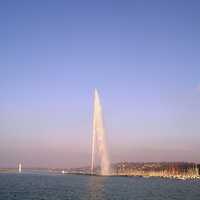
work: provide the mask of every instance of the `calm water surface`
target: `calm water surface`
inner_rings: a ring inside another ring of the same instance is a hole
[[[30,173],[19,174],[9,173],[2,173],[0,176],[0,200],[80,200],[144,200],[200,200],[200,181],[186,181],[152,178],[126,177],[104,177],[69,175],[59,175],[36,173],[38,174]]]

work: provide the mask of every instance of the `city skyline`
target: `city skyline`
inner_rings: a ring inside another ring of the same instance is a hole
[[[29,2],[19,1],[10,3],[5,1],[0,3],[0,44],[0,83],[1,87],[0,102],[0,167],[15,167],[20,161],[24,166],[59,167],[74,167],[90,165],[91,149],[93,91],[95,87],[100,91],[102,104],[104,108],[105,126],[108,137],[108,144],[111,162],[125,161],[140,162],[179,161],[200,162],[199,154],[200,128],[199,124],[200,114],[200,62],[198,55],[200,48],[199,2],[179,1],[128,1],[124,4],[120,1],[109,1],[77,3],[62,1],[57,2],[53,1],[35,1]]]

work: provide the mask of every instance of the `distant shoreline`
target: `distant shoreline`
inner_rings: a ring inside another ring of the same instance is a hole
[[[198,177],[191,177],[175,176],[151,176],[135,175],[116,175],[118,174],[114,175],[116,174],[106,175],[95,174],[87,173],[72,173],[68,172],[70,173],[65,173],[65,175],[69,175],[90,176],[105,177],[133,177],[148,178],[154,178],[169,179],[184,180],[200,180],[200,176]]]
[[[36,172],[49,172],[51,174],[57,174],[65,176],[65,175],[69,175],[86,176],[103,177],[127,177],[132,178],[130,177],[147,178],[158,178],[163,179],[186,180],[200,180],[200,176],[194,177],[175,176],[156,176],[150,175],[152,176],[135,175],[119,175],[115,174],[107,175],[93,174],[89,173],[75,172],[65,172],[64,174],[57,171],[39,170],[29,169],[25,169],[24,172],[20,173],[23,174],[25,171],[25,173],[30,172],[30,173],[35,171]],[[14,169],[0,169],[0,174],[7,173],[11,173],[18,174],[18,170]]]
[[[111,169],[109,177],[142,177],[146,178],[155,177],[171,179],[188,180],[200,180],[200,164],[195,163],[181,162],[149,162],[145,163],[123,162],[115,163],[111,164]],[[36,167],[26,167],[22,168],[22,173],[39,173],[60,174],[64,174],[62,175],[69,174],[77,175],[92,176],[102,176],[100,172],[100,167],[98,166],[94,169],[94,173],[92,175],[90,166],[84,166],[86,167],[72,168],[54,168],[46,167],[48,168]],[[0,173],[16,173],[20,172],[18,168],[5,167],[0,169]]]

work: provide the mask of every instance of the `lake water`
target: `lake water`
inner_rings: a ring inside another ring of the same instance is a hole
[[[188,180],[186,181],[154,178],[126,177],[102,177],[92,176],[70,175],[60,175],[40,173],[24,173],[20,174],[10,173],[0,173],[0,200],[80,200],[144,200],[200,200],[200,181],[194,180]]]

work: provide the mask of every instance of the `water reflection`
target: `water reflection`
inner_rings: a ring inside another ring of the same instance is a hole
[[[91,176],[89,180],[89,185],[88,183],[89,189],[88,188],[89,193],[88,196],[89,198],[87,199],[92,200],[104,200],[106,199],[105,188],[105,184],[107,180],[107,177],[93,176]]]

